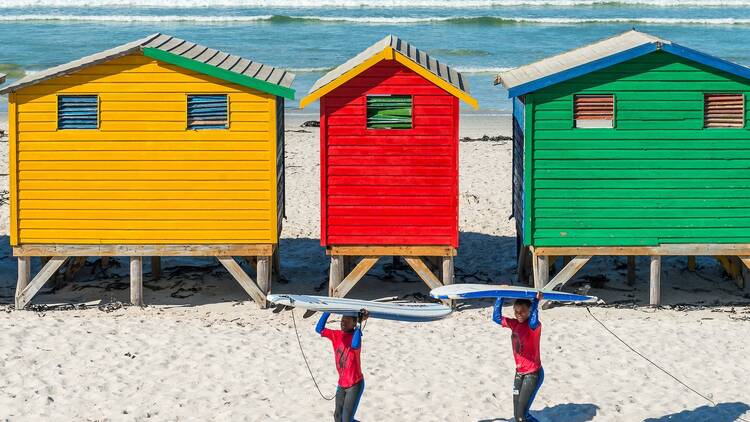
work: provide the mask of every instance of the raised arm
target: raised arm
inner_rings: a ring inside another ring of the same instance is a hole
[[[504,303],[502,297],[500,297],[495,301],[492,320],[498,324],[502,325],[503,319],[502,312],[502,308]]]
[[[532,303],[530,312],[529,323],[529,327],[533,330],[537,329],[538,325],[539,327],[538,308],[539,300],[537,299],[532,299]]]
[[[317,333],[322,335],[322,333],[325,328],[328,319],[330,315],[330,313],[326,312],[324,312],[321,316],[317,324],[316,329],[315,329]]]
[[[362,332],[361,327],[363,322],[367,320],[369,316],[369,312],[365,309],[361,309],[358,318],[358,323],[353,335],[352,342],[352,349],[360,349],[361,345]]]

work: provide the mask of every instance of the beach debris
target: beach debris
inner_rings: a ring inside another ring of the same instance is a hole
[[[309,120],[311,121],[306,121],[303,123],[302,123],[300,127],[320,127],[320,122],[317,120]]]
[[[479,138],[465,137],[460,139],[460,142],[500,142],[504,143],[507,141],[512,140],[511,136],[500,135],[492,136],[484,135]]]

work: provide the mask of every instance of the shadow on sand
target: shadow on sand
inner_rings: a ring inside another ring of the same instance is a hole
[[[702,406],[692,410],[685,410],[681,412],[656,418],[649,418],[643,422],[702,422],[706,421],[717,422],[734,422],[739,420],[738,418],[750,411],[750,405],[740,402],[733,402],[731,403],[720,403],[715,406]]]
[[[550,407],[546,407],[540,410],[531,412],[540,422],[555,421],[578,422],[587,422],[593,420],[597,413],[599,407],[593,404],[586,403],[582,404],[570,403],[560,404]],[[514,420],[512,417],[507,419],[503,418],[485,419],[477,422],[509,422]]]

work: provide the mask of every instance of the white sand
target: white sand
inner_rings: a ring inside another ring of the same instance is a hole
[[[315,421],[332,419],[332,403],[319,399],[299,352],[289,311],[279,314],[257,309],[227,273],[209,259],[165,259],[163,280],[146,284],[147,309],[124,308],[105,313],[96,306],[127,301],[127,259],[118,259],[119,265],[95,276],[87,266],[75,281],[53,295],[47,287],[33,303],[50,305],[36,312],[11,310],[16,268],[5,236],[0,252],[0,317],[0,416],[9,421],[46,420],[198,420]],[[665,259],[662,290],[665,304],[693,303],[707,308],[647,309],[647,261],[640,260],[636,287],[626,287],[623,257],[594,260],[572,283],[603,274],[609,279],[604,288],[590,291],[608,302],[621,302],[625,308],[595,307],[591,311],[628,343],[719,404],[715,408],[645,362],[608,334],[580,307],[558,307],[542,312],[544,328],[542,349],[546,380],[532,409],[541,421],[734,421],[739,415],[750,421],[750,335],[750,296],[722,277],[721,269],[712,259],[700,258],[698,273],[686,272],[684,259]],[[363,421],[502,421],[512,419],[511,390],[513,367],[508,332],[491,323],[489,303],[472,303],[447,320],[429,324],[409,324],[372,320],[366,328],[362,364],[367,385],[357,418]],[[510,142],[461,142],[461,246],[456,263],[458,280],[508,282],[514,278],[513,222],[510,216]],[[319,243],[318,137],[315,128],[307,133],[287,132],[288,210],[282,240],[283,276],[292,282],[272,286],[275,292],[314,293],[325,287],[327,262]],[[302,342],[325,394],[333,394],[336,377],[329,343],[313,332],[316,317],[304,320],[297,314]],[[396,276],[409,282],[384,281],[370,276],[351,292],[352,297],[372,298],[428,292],[409,271],[397,271]],[[464,118],[462,136],[508,134],[507,118]],[[89,309],[54,310],[54,304],[89,304]],[[2,167],[7,170],[7,141],[2,139]],[[297,131],[301,117],[289,117],[288,129]],[[2,205],[3,231],[7,233],[8,205]],[[373,274],[383,277],[385,271],[380,266]]]

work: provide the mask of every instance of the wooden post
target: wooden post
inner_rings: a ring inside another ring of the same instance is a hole
[[[627,259],[627,285],[631,285],[630,286],[634,285],[636,276],[635,271],[636,271],[635,267],[635,263],[636,257],[634,256],[628,256]]]
[[[344,277],[344,260],[342,255],[332,255],[329,273],[329,296],[334,297],[335,295],[335,291],[338,286],[342,281]]]
[[[378,256],[364,256],[357,264],[336,286],[333,290],[333,293],[329,296],[336,297],[344,297],[366,274],[377,262],[380,257]]]
[[[651,256],[650,269],[650,305],[657,306],[661,304],[660,291],[661,260],[661,256]]]
[[[41,288],[57,271],[65,262],[68,257],[64,256],[53,256],[42,268],[23,290],[17,290],[15,299],[16,305],[16,309],[23,309],[31,300],[34,296]]]
[[[696,268],[696,256],[688,256],[687,259],[687,267],[690,272],[695,272]]]
[[[131,304],[138,306],[143,306],[143,297],[142,262],[142,256],[132,256],[130,259],[130,298]]]
[[[152,258],[151,256],[151,271],[152,279],[155,280],[159,280],[161,275],[161,257],[157,256],[153,256]]]
[[[529,283],[527,269],[526,271],[529,252],[528,247],[523,247],[519,249],[519,254],[517,258],[517,283],[520,284],[528,285]]]
[[[262,256],[258,257],[256,270],[257,282],[258,286],[261,291],[266,297],[271,291],[271,256]]]
[[[280,278],[281,274],[281,268],[280,251],[277,245],[273,253],[272,260],[272,282],[278,282]]]
[[[534,287],[538,289],[544,288],[547,284],[549,280],[549,256],[536,255],[534,259],[535,259],[536,268],[534,272]]]
[[[16,297],[17,299],[20,293],[28,286],[31,279],[31,258],[27,256],[18,257],[18,275],[16,291]],[[18,302],[16,298],[16,310],[17,309],[21,309]]]
[[[454,264],[452,256],[443,256],[442,259],[442,281],[443,285],[450,285],[454,284]],[[448,300],[444,302],[452,308],[455,308],[455,300]]]

